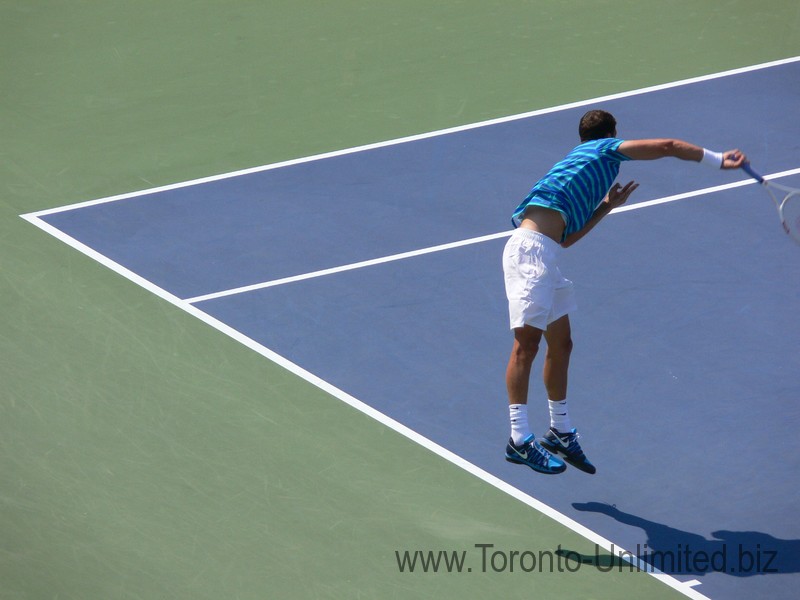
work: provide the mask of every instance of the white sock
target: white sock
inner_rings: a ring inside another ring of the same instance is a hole
[[[528,423],[528,417],[527,404],[512,404],[508,406],[511,426],[511,437],[515,445],[520,445],[526,437],[531,434]]]
[[[569,416],[566,399],[559,401],[548,400],[550,414],[551,426],[559,432],[564,433],[571,431],[572,427]]]

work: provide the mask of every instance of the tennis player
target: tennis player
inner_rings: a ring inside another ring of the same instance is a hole
[[[678,139],[621,140],[617,138],[616,120],[609,112],[591,109],[579,122],[580,144],[538,181],[513,214],[512,221],[516,228],[505,246],[503,260],[506,291],[509,303],[510,326],[514,333],[514,342],[506,373],[511,430],[505,456],[508,461],[526,465],[541,473],[556,474],[567,469],[564,461],[587,473],[596,473],[596,468],[587,458],[579,443],[577,430],[572,425],[567,404],[568,369],[572,345],[569,315],[576,307],[572,283],[561,274],[558,264],[560,248],[571,246],[595,227],[611,210],[624,204],[640,184],[631,181],[623,185],[614,182],[623,161],[659,159],[669,157],[706,164],[715,168],[737,169],[747,160],[739,150],[714,152]],[[543,375],[550,411],[550,428],[539,441],[529,429],[527,405],[530,374],[543,335],[547,344]]]

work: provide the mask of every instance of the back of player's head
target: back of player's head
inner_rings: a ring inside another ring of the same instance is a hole
[[[580,141],[582,142],[616,136],[616,119],[609,113],[602,110],[591,110],[584,114],[580,121],[579,128]]]

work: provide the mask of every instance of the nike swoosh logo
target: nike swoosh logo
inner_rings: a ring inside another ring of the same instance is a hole
[[[527,449],[524,453],[519,451],[512,447],[512,450],[523,459],[526,460],[527,460],[528,456]]]
[[[568,449],[569,447],[569,441],[564,441],[560,436],[556,435],[555,434],[555,438],[558,442],[563,448]]]

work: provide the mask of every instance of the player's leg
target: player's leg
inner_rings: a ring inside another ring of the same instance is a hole
[[[542,448],[531,432],[528,422],[528,392],[532,365],[537,354],[543,330],[527,325],[514,329],[514,341],[506,372],[506,380],[509,402],[509,415],[511,426],[511,435],[507,444],[505,458],[510,462],[524,464],[541,473],[556,474],[565,470],[565,463]]]
[[[530,377],[533,362],[537,354],[543,330],[527,325],[514,330],[514,341],[506,372],[506,383],[510,405],[519,404],[527,404]]]
[[[548,397],[551,422],[550,428],[541,439],[541,445],[550,452],[562,455],[568,463],[588,473],[595,473],[596,469],[586,457],[578,441],[577,431],[571,425],[567,403],[567,390],[569,363],[573,345],[569,317],[565,315],[551,322],[544,334],[547,345],[543,375]]]
[[[546,241],[541,234],[517,229],[506,244],[503,257],[503,264],[511,328],[514,332],[514,340],[506,371],[506,375],[511,433],[506,449],[506,460],[520,464],[524,464],[539,472],[553,474],[562,472],[566,466],[561,460],[544,450],[535,439],[528,424],[528,394],[532,365],[536,356],[549,313],[554,291],[547,275],[547,265],[542,253],[542,243]]]
[[[543,375],[544,383],[548,395],[548,399],[552,401],[562,401],[566,399],[568,378],[569,363],[573,345],[572,341],[570,320],[567,314],[548,325],[544,335],[547,345],[544,363]]]

